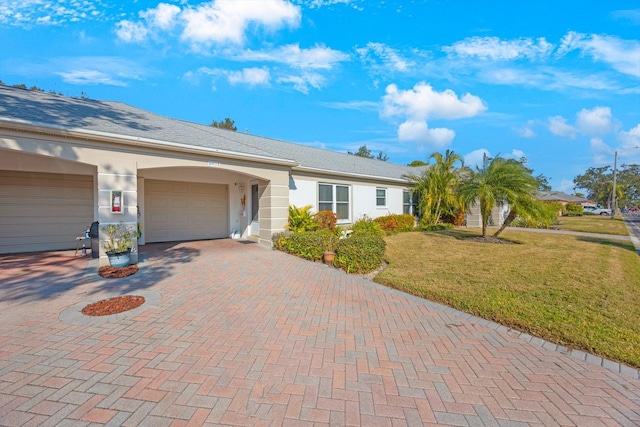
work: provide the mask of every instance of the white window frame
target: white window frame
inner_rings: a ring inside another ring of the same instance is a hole
[[[351,190],[351,186],[346,184],[341,184],[321,182],[318,185],[318,211],[325,210],[330,210],[338,216],[337,205],[347,205],[347,218],[338,218],[337,221],[339,223],[351,223],[351,205],[352,201]],[[320,200],[321,195],[322,191],[320,191],[320,186],[327,186],[331,187],[332,200]],[[348,199],[346,202],[342,201],[337,201],[337,189],[338,187],[347,189],[347,195]],[[328,204],[331,203],[331,209],[326,209],[320,208],[321,204]]]
[[[381,208],[386,208],[387,206],[388,194],[387,188],[377,187],[376,190],[376,208],[380,209]],[[384,192],[383,196],[379,196],[379,192]],[[381,198],[383,203],[384,204],[379,204],[380,200]]]
[[[418,201],[416,197],[416,194],[411,192],[410,190],[403,190],[403,213],[408,213],[405,211],[405,207],[409,206],[409,212],[407,212],[410,214],[415,216],[417,211]],[[405,202],[405,194],[408,195],[409,201],[409,203]]]

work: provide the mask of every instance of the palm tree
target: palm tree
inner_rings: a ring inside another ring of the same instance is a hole
[[[519,161],[496,157],[482,167],[470,172],[466,178],[462,181],[457,192],[467,207],[478,202],[482,221],[482,236],[487,239],[487,225],[493,208],[499,203],[506,203],[510,205],[511,209],[507,218],[513,216],[510,222],[516,217],[519,211],[535,213],[535,205],[534,194],[537,189],[537,183],[531,172]],[[502,229],[495,234],[500,233]]]
[[[456,192],[456,188],[461,178],[462,174],[466,171],[461,156],[448,149],[444,156],[437,152],[430,155],[429,160],[434,159],[436,163],[428,165],[420,175],[413,173],[404,176],[414,183],[413,191],[419,194],[419,206],[423,216],[422,220],[428,224],[438,224],[444,215],[456,216],[462,206]],[[461,167],[455,167],[458,162]]]

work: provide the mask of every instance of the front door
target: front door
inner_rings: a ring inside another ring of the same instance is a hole
[[[257,183],[251,185],[251,217],[250,234],[252,235],[259,236],[260,229],[259,218],[259,188]]]

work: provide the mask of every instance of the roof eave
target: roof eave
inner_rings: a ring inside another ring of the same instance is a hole
[[[297,171],[311,173],[318,173],[326,175],[341,177],[346,177],[364,179],[375,179],[375,180],[391,182],[406,185],[412,183],[408,180],[399,178],[395,178],[373,175],[344,172],[330,170],[318,168],[314,168],[306,166],[296,166],[292,168],[293,171]]]
[[[147,138],[130,136],[105,132],[74,128],[67,128],[59,126],[14,119],[0,118],[0,128],[23,132],[35,132],[54,136],[71,137],[103,142],[110,142],[124,145],[149,148],[159,148],[176,152],[198,154],[236,160],[248,160],[256,162],[293,167],[298,166],[299,162],[293,160],[280,158],[241,153],[212,148],[200,147],[184,144]]]

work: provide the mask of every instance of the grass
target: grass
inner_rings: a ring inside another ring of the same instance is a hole
[[[388,267],[376,277],[375,281],[458,309],[568,347],[583,350],[640,368],[640,260],[632,243],[583,236],[544,234],[513,230],[506,231],[500,236],[518,244],[493,244],[465,241],[463,237],[478,236],[480,232],[473,230],[449,230],[451,231],[402,233],[386,237]]]
[[[617,235],[628,236],[629,234],[622,218],[613,218],[606,216],[586,215],[581,217],[559,217],[560,225],[554,225],[553,228],[564,230],[572,231],[596,233]]]

